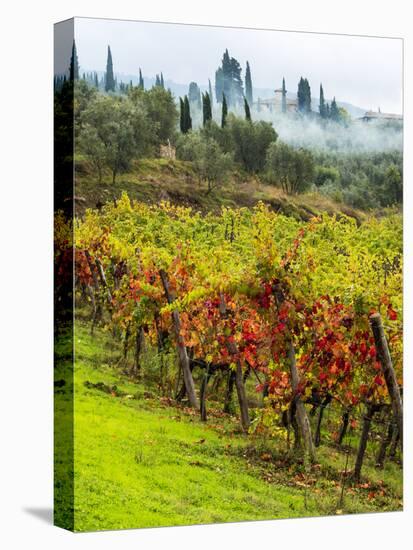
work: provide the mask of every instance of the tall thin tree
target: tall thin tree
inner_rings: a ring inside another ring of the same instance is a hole
[[[226,122],[228,112],[228,108],[225,94],[223,94],[222,101],[222,108],[221,127],[224,128],[226,124]]]
[[[223,84],[224,86],[224,76],[222,67],[220,67],[216,70],[215,77],[215,89],[216,99],[217,103],[221,103],[223,95],[224,89]]]
[[[326,106],[325,104],[324,93],[322,84],[320,84],[320,89],[319,108],[319,113],[321,117],[322,118],[326,118]]]
[[[305,109],[306,113],[310,113],[311,111],[311,90],[310,85],[308,79],[305,79],[304,83],[305,85]]]
[[[69,69],[69,77],[70,81],[78,80],[79,78],[79,66],[77,52],[75,41],[74,39],[73,41],[72,50]]]
[[[338,122],[340,121],[341,117],[339,109],[337,105],[335,97],[334,97],[331,103],[330,110],[330,117],[333,121]]]
[[[180,104],[180,129],[182,133],[185,133],[185,106],[184,101],[181,97],[179,98]]]
[[[308,80],[301,77],[298,86],[297,98],[298,104],[298,110],[304,114],[308,114],[311,110],[311,91],[310,86]]]
[[[184,103],[184,133],[186,133],[190,130],[192,129],[192,120],[190,112],[190,105],[187,94],[186,96],[185,94]]]
[[[244,104],[245,118],[246,120],[251,122],[251,114],[249,105],[247,100],[244,96]]]
[[[107,61],[106,69],[105,82],[105,91],[107,92],[111,91],[115,91],[116,82],[115,81],[113,69],[113,64],[111,51],[110,46],[108,46]]]
[[[282,113],[286,113],[287,111],[287,100],[286,96],[287,94],[285,82],[285,78],[283,76],[282,87],[282,102],[281,107]]]
[[[141,68],[139,68],[139,80],[138,87],[143,90],[144,88],[144,80],[142,74]]]
[[[208,92],[205,92],[205,94],[202,94],[203,119],[203,125],[205,126],[206,125],[208,121],[212,119],[212,113],[210,97]]]
[[[211,109],[212,109],[213,103],[213,97],[211,81],[212,80],[208,79],[208,85],[210,101],[211,105]]]
[[[249,105],[252,106],[253,102],[253,93],[252,80],[250,66],[248,60],[246,63],[245,85],[245,97]]]

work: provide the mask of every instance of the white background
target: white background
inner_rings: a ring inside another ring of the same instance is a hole
[[[0,359],[1,363],[0,394],[1,441],[0,446],[0,542],[3,548],[115,548],[196,548],[281,548],[363,548],[386,549],[410,547],[413,530],[412,495],[412,418],[413,398],[411,390],[412,314],[411,270],[406,270],[405,311],[406,329],[405,390],[406,410],[405,481],[405,513],[275,521],[238,524],[83,534],[74,535],[50,525],[52,501],[52,89],[53,23],[77,15],[209,24],[405,37],[405,266],[412,262],[412,200],[410,185],[412,178],[412,146],[413,40],[409,2],[401,0],[279,1],[243,0],[170,0],[142,1],[66,0],[34,2],[13,0],[2,6],[0,38],[0,135],[1,141],[0,186]]]

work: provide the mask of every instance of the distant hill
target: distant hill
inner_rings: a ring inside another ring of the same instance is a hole
[[[177,83],[170,79],[165,78],[165,87],[170,89],[176,97],[181,97],[188,93],[189,83],[185,84]],[[347,102],[337,100],[338,106],[346,109],[352,118],[357,118],[363,116],[368,109],[357,106]],[[254,88],[253,93],[255,98],[267,99],[273,97],[275,91],[271,88]],[[136,75],[121,73],[116,73],[116,77],[119,84],[122,80],[126,84],[132,81],[133,85],[138,85],[138,76]],[[155,78],[144,76],[145,87],[148,88],[152,87],[155,83]],[[319,98],[312,96],[312,108],[314,111],[318,111]],[[199,84],[201,91],[208,91],[208,85],[204,84]],[[288,92],[287,96],[292,99],[296,97],[295,93]],[[105,74],[102,72],[98,72],[99,79]],[[331,99],[326,98],[327,102],[331,103]]]

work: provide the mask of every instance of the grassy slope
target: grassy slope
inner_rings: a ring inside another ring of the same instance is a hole
[[[202,211],[217,211],[223,206],[253,206],[260,200],[269,204],[277,211],[306,220],[322,212],[335,213],[343,213],[360,219],[364,217],[363,213],[337,203],[317,193],[308,193],[292,197],[273,186],[263,184],[255,178],[237,173],[224,185],[208,194],[205,185],[199,183],[189,163],[164,159],[143,159],[134,163],[129,173],[118,176],[116,183],[112,184],[110,173],[105,174],[101,185],[97,183],[95,172],[88,162],[80,158],[76,161],[76,192],[78,213],[82,213],[86,207],[92,208],[119,197],[124,190],[133,199],[151,203],[166,200],[195,208]]]
[[[133,384],[115,369],[119,352],[105,333],[101,332],[92,340],[86,327],[78,323],[76,331],[75,404],[75,530],[79,531],[249,520],[401,509],[401,475],[399,467],[391,462],[382,473],[367,463],[364,474],[369,478],[368,486],[346,490],[343,510],[337,510],[340,493],[340,472],[344,465],[344,455],[331,447],[324,446],[319,449],[319,462],[306,477],[301,468],[283,459],[274,442],[238,434],[236,419],[216,414],[204,425],[188,410],[173,406],[147,392],[141,384]],[[120,397],[85,387],[84,381],[114,384],[127,395]],[[375,498],[368,497],[373,489]],[[387,482],[382,485],[382,476]]]

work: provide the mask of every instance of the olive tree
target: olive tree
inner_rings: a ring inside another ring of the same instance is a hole
[[[232,157],[229,153],[225,153],[214,139],[204,136],[199,133],[190,132],[180,137],[178,142],[177,153],[179,158],[192,162],[195,171],[198,176],[199,180],[207,183],[207,193],[209,193],[218,186],[224,182],[233,165]]]
[[[268,180],[273,183],[280,184],[283,190],[289,194],[296,194],[304,191],[312,181],[314,174],[314,161],[310,152],[305,149],[296,149],[284,143],[280,142],[279,143],[270,145],[267,152],[266,159],[266,171]]]
[[[93,166],[96,170],[98,175],[98,183],[102,183],[102,177],[104,168],[106,164],[106,150],[103,142],[100,138],[98,133],[95,127],[87,123],[83,127],[77,143],[78,143],[82,151],[91,162]]]
[[[112,182],[115,183],[117,175],[127,170],[132,159],[142,157],[147,151],[149,146],[153,141],[153,129],[143,108],[139,105],[134,105],[130,100],[118,97],[100,96],[92,101],[82,115],[83,126],[86,134],[81,135],[79,142],[82,150],[96,166],[102,162],[112,171]],[[92,143],[88,145],[87,137],[92,138]]]
[[[156,86],[146,91],[140,88],[134,87],[129,91],[129,96],[134,105],[139,106],[145,110],[153,128],[153,133],[154,143],[158,148],[160,144],[165,144],[168,140],[173,141],[176,131],[176,127],[178,119],[178,112],[173,95],[170,90],[166,90],[160,86]]]
[[[251,173],[255,173],[263,170],[265,165],[266,157],[266,152],[270,144],[276,141],[278,136],[271,123],[261,121],[253,122],[238,118],[232,115],[228,117],[226,128],[230,135],[231,139],[231,144],[234,155],[234,160],[242,165],[245,170]]]

